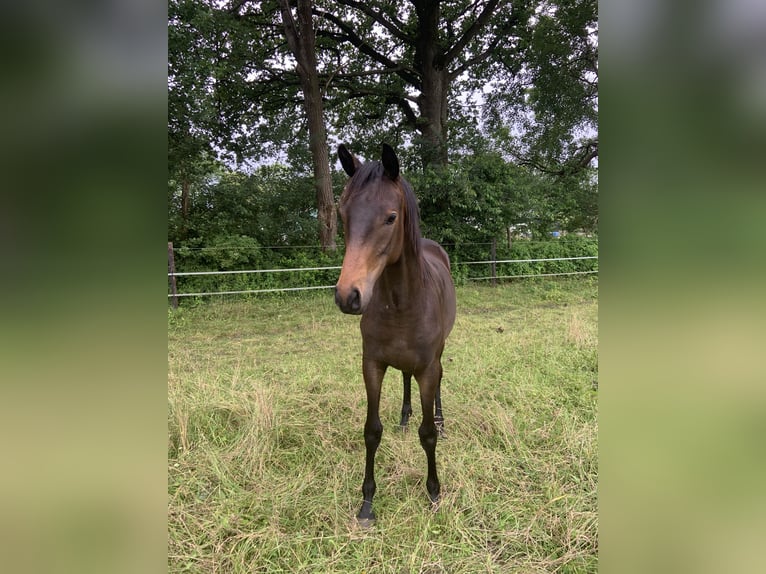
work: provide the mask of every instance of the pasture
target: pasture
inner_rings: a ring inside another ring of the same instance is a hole
[[[402,393],[401,374],[391,368],[384,379],[380,410],[384,431],[376,459],[376,526],[366,531],[355,526],[364,469],[363,427],[366,413],[358,317],[343,315],[335,306],[331,291],[213,300],[168,312],[168,556],[170,572],[231,573],[353,572],[358,573],[596,572],[597,568],[597,344],[598,278],[529,279],[494,287],[475,284],[457,287],[457,320],[444,352],[442,394],[447,439],[438,441],[436,458],[443,493],[439,510],[433,513],[425,487],[426,459],[416,433],[422,414],[417,400],[408,432],[398,430]]]

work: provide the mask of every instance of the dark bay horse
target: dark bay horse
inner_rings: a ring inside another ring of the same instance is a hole
[[[382,381],[388,366],[402,370],[404,386],[401,425],[405,429],[411,414],[410,386],[413,375],[419,387],[423,418],[418,435],[427,459],[426,489],[433,504],[438,502],[440,489],[435,460],[437,437],[443,425],[440,391],[442,372],[441,358],[446,339],[454,324],[456,311],[456,297],[447,254],[437,243],[421,237],[417,200],[409,183],[399,175],[399,162],[393,148],[383,143],[382,160],[361,163],[342,144],[338,150],[338,156],[345,171],[350,177],[341,196],[339,210],[344,225],[346,249],[339,280],[335,288],[335,302],[344,313],[362,315],[360,324],[363,343],[362,369],[368,404],[364,433],[366,452],[365,476],[362,487],[363,503],[357,517],[361,526],[370,526],[375,520],[372,504],[376,488],[374,477],[374,458],[381,439],[383,427],[378,415]]]

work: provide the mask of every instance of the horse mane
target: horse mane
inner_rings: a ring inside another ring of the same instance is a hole
[[[399,179],[400,185],[403,192],[405,201],[406,217],[404,223],[405,234],[416,258],[420,261],[421,250],[420,241],[422,237],[419,221],[420,221],[419,208],[416,196],[412,187],[409,182],[400,176]]]

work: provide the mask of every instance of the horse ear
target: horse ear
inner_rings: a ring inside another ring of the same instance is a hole
[[[360,165],[360,163],[356,157],[341,143],[338,148],[338,156],[344,170],[350,178],[352,177]]]
[[[382,143],[382,162],[385,174],[394,182],[399,177],[399,164],[398,159],[392,147],[385,143]]]

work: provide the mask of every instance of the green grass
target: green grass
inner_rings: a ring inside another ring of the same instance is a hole
[[[447,438],[437,444],[437,462],[443,497],[438,512],[432,513],[425,488],[426,459],[418,440],[419,408],[415,408],[408,433],[398,431],[402,376],[392,368],[385,377],[381,407],[384,434],[376,459],[376,525],[366,532],[355,527],[353,517],[360,504],[364,461],[363,427],[366,410],[358,319],[338,312],[329,291],[209,301],[168,313],[169,571],[206,573],[349,572],[360,573],[595,572],[597,568],[597,278],[526,280],[493,288],[485,285],[458,287],[458,318],[445,350],[442,392]]]

